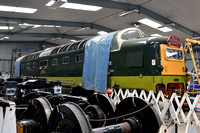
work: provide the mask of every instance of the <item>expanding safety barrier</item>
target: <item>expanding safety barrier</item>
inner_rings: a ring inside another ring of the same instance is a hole
[[[157,111],[160,117],[163,122],[163,125],[166,125],[166,121],[171,115],[171,117],[174,123],[179,125],[183,123],[188,124],[186,125],[186,129],[188,133],[192,126],[193,127],[192,131],[194,131],[194,123],[196,124],[199,129],[200,125],[200,116],[198,116],[198,114],[200,110],[200,106],[198,105],[200,101],[200,95],[196,95],[195,97],[190,97],[190,94],[186,93],[181,97],[173,93],[170,99],[165,98],[161,90],[156,96],[151,90],[148,94],[143,90],[139,93],[138,94],[137,90],[131,90],[125,89],[127,90],[120,89],[118,90],[113,90],[113,91],[110,97],[115,104],[116,106],[122,100],[128,97],[137,97],[141,98],[146,101],[152,103],[154,107]],[[187,103],[188,105],[188,111],[184,111],[184,110],[182,107]]]
[[[8,101],[1,99],[0,100],[0,133],[16,133],[16,120],[15,111],[16,111],[15,107],[15,103],[13,102]]]

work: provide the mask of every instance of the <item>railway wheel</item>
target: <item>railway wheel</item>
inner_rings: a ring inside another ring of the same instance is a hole
[[[47,127],[49,119],[52,109],[51,105],[50,104],[46,98],[42,97],[41,98],[37,98],[32,100],[31,103],[28,108],[26,113],[27,115],[27,117],[25,118],[33,120],[37,123],[33,130],[30,131],[34,133],[36,133],[34,132],[41,133],[47,132]]]
[[[90,124],[85,114],[80,107],[76,104],[72,102],[68,102],[58,106],[55,108],[54,109],[51,114],[48,127],[49,131],[47,132],[51,132],[68,133],[90,133],[91,131]]]
[[[161,124],[161,120],[159,116],[155,110],[151,106],[147,106],[148,104],[143,100],[139,98],[133,97],[129,97],[121,101],[117,107],[115,112],[116,116],[120,116],[129,114],[133,112],[138,111],[137,113],[121,118],[119,118],[117,119],[117,123],[120,123],[132,119],[130,120],[135,121],[132,127],[133,129],[134,127],[134,131],[140,133],[145,133],[150,132],[154,133],[158,132],[159,129]],[[141,108],[145,107],[146,105],[146,108],[144,109]]]
[[[106,117],[103,111],[96,105],[89,105],[89,107],[88,105],[84,111],[87,116],[88,119],[97,119],[95,120],[102,119],[106,119]],[[106,123],[106,121],[90,121],[90,123],[93,129],[94,128],[101,127],[105,125]]]
[[[101,94],[93,94],[90,98],[89,96],[88,102],[92,105],[97,105],[105,114],[107,118],[109,118],[114,116],[115,108],[114,104],[109,97],[106,96]]]

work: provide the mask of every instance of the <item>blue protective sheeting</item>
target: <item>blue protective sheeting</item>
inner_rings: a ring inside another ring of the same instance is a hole
[[[107,88],[107,75],[109,62],[110,50],[112,39],[116,32],[115,33],[111,33],[106,35],[98,36],[91,39],[86,43],[85,47],[84,62],[82,79],[83,87],[84,88],[88,90],[94,90],[98,92],[106,92]]]
[[[19,77],[20,75],[20,69],[21,61],[23,57],[21,57],[17,59],[15,63],[15,77]]]

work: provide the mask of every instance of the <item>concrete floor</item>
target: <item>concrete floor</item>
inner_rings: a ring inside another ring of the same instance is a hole
[[[175,125],[172,119],[171,118],[167,119],[169,118],[165,118],[165,120],[164,120],[166,124],[166,126],[163,126],[163,129],[167,129],[164,131],[159,133],[175,133]],[[190,128],[189,132],[187,132],[188,133],[200,133],[200,124],[198,127],[197,124],[195,122],[193,117],[192,116],[191,121],[195,124],[193,124],[195,129],[196,130],[191,129],[191,127],[192,127],[193,128],[193,126],[192,126],[190,126]],[[184,123],[182,119],[180,119],[180,123],[182,124],[178,125],[178,133],[182,133],[186,133],[185,130],[186,132],[186,129],[187,123]],[[200,112],[196,112],[198,118],[200,118]],[[178,117],[181,118],[181,116]],[[186,113],[187,115],[187,112]]]

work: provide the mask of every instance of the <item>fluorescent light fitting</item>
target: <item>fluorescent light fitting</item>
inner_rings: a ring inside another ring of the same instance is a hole
[[[133,12],[137,12],[138,14],[139,10],[138,9],[134,9],[134,10],[127,11],[119,15],[121,17],[123,17],[133,13]]]
[[[37,9],[32,8],[18,7],[12,6],[8,6],[0,5],[0,11],[11,12],[25,13],[33,13],[37,11]]]
[[[78,32],[81,31],[86,30],[91,28],[89,27],[83,27],[77,30]]]
[[[28,26],[32,26],[33,28],[37,28],[41,26],[41,25],[32,24],[24,23],[23,24],[19,24],[21,28],[26,28]]]
[[[0,26],[0,30],[9,30],[10,27],[10,31],[11,30],[15,27],[10,26],[9,29],[8,26]]]
[[[42,27],[54,27],[54,25],[42,25]],[[55,27],[60,27],[62,26],[55,25]]]
[[[174,31],[170,28],[166,27],[162,27],[162,25],[154,21],[147,18],[145,18],[138,21],[139,22],[148,26],[159,30],[163,32],[167,32]],[[161,27],[163,28],[160,28]]]
[[[103,7],[98,6],[94,6],[81,4],[69,3],[68,2],[64,4],[59,7],[64,8],[75,9],[80,10],[93,11],[97,11],[103,8]]]
[[[25,23],[21,24],[18,25],[22,26],[33,26],[33,28],[42,27],[40,26],[45,27],[54,27],[54,25],[40,25],[32,24]],[[55,25],[55,27],[60,27],[62,26]]]
[[[10,38],[7,36],[3,37],[0,39],[1,40],[8,40]]]
[[[165,27],[157,29],[163,32],[169,32],[174,31],[172,29],[167,27]]]
[[[163,35],[157,34],[151,34],[151,36],[155,36],[156,37],[161,36]]]
[[[48,2],[45,6],[51,6],[56,2],[52,0]]]
[[[139,22],[146,25],[156,29],[161,26],[162,26],[162,25],[154,21],[147,18],[145,18],[138,21]]]
[[[103,31],[99,31],[98,33],[99,35],[103,35],[108,34],[107,32]]]
[[[69,40],[72,42],[78,42],[75,40]]]

